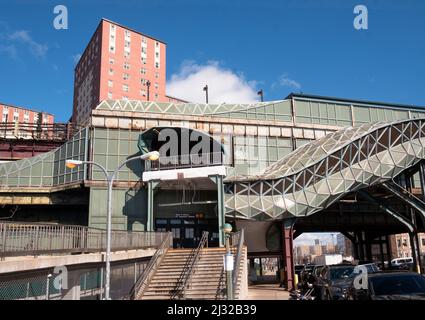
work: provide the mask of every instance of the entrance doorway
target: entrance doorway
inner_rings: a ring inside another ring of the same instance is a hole
[[[213,247],[219,245],[219,237],[217,220],[215,219],[180,218],[157,218],[155,221],[155,230],[158,232],[172,232],[173,236],[173,248],[192,248],[197,246],[202,236],[203,231],[209,231],[208,245]]]

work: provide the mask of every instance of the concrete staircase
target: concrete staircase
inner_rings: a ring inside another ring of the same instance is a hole
[[[200,257],[195,267],[191,278],[190,285],[184,293],[184,297],[176,297],[173,299],[190,299],[201,300],[205,299],[216,300],[221,300],[226,298],[226,276],[223,267],[223,257],[225,253],[225,248],[203,248],[200,254]],[[191,253],[191,249],[170,249],[164,257],[160,265],[153,276],[148,286],[141,297],[142,300],[152,300],[171,299],[176,289],[178,281],[185,264]],[[242,277],[247,275],[243,271],[244,266],[246,267],[246,248],[245,246],[241,261],[238,283],[236,290],[236,298],[238,297],[240,289],[240,284],[243,282]]]

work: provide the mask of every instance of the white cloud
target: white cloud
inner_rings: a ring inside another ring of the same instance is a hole
[[[210,61],[204,65],[200,65],[192,61],[184,61],[179,72],[172,75],[167,84],[167,94],[192,102],[205,103],[205,93],[203,89],[205,85],[208,85],[209,103],[250,103],[258,101],[257,91],[255,89],[256,81],[247,81],[242,74],[237,74],[231,70],[223,68],[217,61]]]
[[[76,54],[71,57],[73,60],[75,64],[77,64],[81,58],[83,56],[80,54]]]
[[[19,30],[21,31],[16,31],[10,34],[8,38],[12,41],[18,41],[28,46],[31,53],[35,56],[39,58],[42,58],[46,56],[48,50],[48,46],[44,44],[41,44],[33,40],[29,34],[29,32],[24,30]]]
[[[273,88],[279,86],[284,87],[288,87],[293,89],[297,89],[297,90],[301,89],[301,84],[298,82],[288,77],[288,74],[284,73],[279,78],[277,82],[272,85]]]

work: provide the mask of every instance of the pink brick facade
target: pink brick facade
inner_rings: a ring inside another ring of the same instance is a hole
[[[10,105],[0,103],[0,115],[2,123],[11,123],[28,124],[32,125],[37,123],[52,125],[54,122],[54,115],[44,112],[40,112],[33,110],[21,107]]]
[[[109,99],[126,99],[147,101],[149,96],[149,101],[168,102],[170,98],[166,96],[166,44],[158,40],[127,28],[108,20],[102,19],[95,33],[89,43],[75,69],[73,116],[73,122],[82,123],[87,119],[91,111],[99,102]]]

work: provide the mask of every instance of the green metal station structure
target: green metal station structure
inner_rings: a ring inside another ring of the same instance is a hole
[[[419,273],[422,265],[417,234],[425,230],[425,147],[425,111],[423,107],[299,94],[291,94],[283,100],[248,104],[224,104],[164,103],[121,100],[107,100],[100,103],[79,132],[57,149],[31,158],[0,164],[0,217],[9,220],[83,225],[100,228],[106,228],[106,182],[103,173],[95,166],[87,164],[70,169],[64,165],[67,159],[97,162],[111,172],[126,159],[152,151],[160,151],[160,159],[156,162],[133,161],[119,171],[113,190],[112,230],[171,231],[175,247],[194,247],[204,231],[209,231],[211,245],[222,246],[224,239],[223,226],[227,221],[237,230],[244,229],[249,258],[278,257],[284,275],[281,279],[289,289],[294,286],[292,240],[304,232],[343,232],[353,243],[357,259],[371,259],[371,244],[380,244],[382,260],[389,260],[388,235],[403,232],[409,232],[413,249],[412,255]]]

